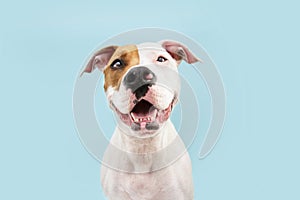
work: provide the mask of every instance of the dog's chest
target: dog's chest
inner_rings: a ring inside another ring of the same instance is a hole
[[[102,184],[104,190],[107,195],[111,199],[134,200],[167,200],[180,199],[189,200],[193,199],[193,191],[191,171],[190,161],[187,153],[173,164],[167,167],[155,172],[143,174],[135,174],[120,172],[103,166],[101,174]]]
[[[123,191],[130,195],[130,198],[136,200],[145,199],[143,200],[153,199],[163,192],[170,191],[170,192],[175,190],[178,188],[178,184],[176,180],[172,180],[177,176],[174,176],[173,171],[167,170],[162,170],[162,171],[145,174],[118,174],[117,177],[118,183],[116,183],[116,189],[122,192]]]

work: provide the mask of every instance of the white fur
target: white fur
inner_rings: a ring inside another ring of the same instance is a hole
[[[155,64],[159,65],[166,66],[173,70],[178,71],[177,64],[177,63],[170,55],[160,44],[156,43],[144,43],[137,45],[140,61],[140,65]],[[166,62],[162,63],[156,61],[156,59],[160,56],[162,56],[168,59]]]
[[[117,161],[122,164],[121,168],[131,168],[133,172],[147,171],[144,173],[130,173],[124,172],[102,165],[101,172],[101,183],[104,191],[109,200],[193,200],[193,187],[191,162],[189,156],[181,139],[175,140],[178,136],[177,132],[170,120],[167,120],[162,128],[153,137],[143,138],[137,138],[130,134],[126,133],[127,129],[122,129],[118,124],[111,140],[111,144],[125,152],[129,152],[124,159],[118,157],[112,152],[106,151],[104,158],[104,163],[109,163],[107,159]],[[139,66],[143,66],[151,64],[159,65],[174,70],[177,74],[177,63],[159,44],[151,43],[145,43],[138,46],[140,61]],[[108,98],[122,113],[127,113],[132,109],[130,96],[121,85],[118,91],[110,87],[107,92]],[[151,171],[165,161],[164,156],[158,158],[154,158],[152,153],[168,147],[173,141],[177,141],[176,148],[184,154],[173,163],[167,163],[167,166],[157,171]],[[153,92],[162,97],[156,97],[158,107],[165,108],[170,104],[174,95],[178,91],[174,90],[161,89],[154,87]],[[158,63],[156,60],[158,56],[163,56],[169,60],[164,63]],[[145,155],[141,157],[134,156],[136,153]]]
[[[109,200],[193,200],[193,187],[191,161],[188,154],[184,149],[184,145],[180,139],[176,147],[181,149],[184,154],[172,164],[160,170],[147,173],[127,173],[112,169],[103,165],[101,171],[101,181],[103,189]],[[178,135],[172,123],[168,120],[160,133],[153,138],[142,139],[138,139],[132,136],[129,136],[117,127],[111,141],[111,143],[118,148],[128,152],[137,153],[150,153],[141,159],[137,159],[137,157],[128,155],[127,161],[121,163],[130,166],[132,166],[134,170],[151,170],[157,161],[152,158],[151,152],[160,150],[167,147],[174,139]],[[115,158],[111,154],[108,159],[121,159],[119,158]]]

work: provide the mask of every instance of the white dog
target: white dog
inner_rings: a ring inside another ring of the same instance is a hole
[[[182,60],[190,64],[200,61],[186,46],[174,41],[163,41],[158,43],[144,43],[137,45],[115,46],[109,46],[96,52],[89,61],[84,72],[92,72],[95,67],[104,72],[105,79],[104,88],[109,103],[112,109],[117,115],[118,123],[108,148],[103,159],[104,163],[101,169],[101,183],[106,196],[111,200],[193,200],[193,187],[191,161],[183,143],[169,118],[171,111],[177,100],[180,88],[180,81],[177,68]],[[104,164],[113,163],[114,167]]]

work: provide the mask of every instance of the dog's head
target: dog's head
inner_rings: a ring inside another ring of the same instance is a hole
[[[100,69],[104,74],[105,78],[104,89],[111,107],[115,111],[122,126],[126,128],[126,133],[139,137],[148,137],[152,135],[160,129],[164,123],[169,117],[173,107],[177,100],[180,88],[180,80],[177,68],[181,61],[183,60],[190,64],[195,62],[200,61],[186,46],[174,41],[163,41],[158,43],[144,43],[137,45],[115,46],[108,46],[96,52],[90,59],[84,71],[90,73],[96,68]]]

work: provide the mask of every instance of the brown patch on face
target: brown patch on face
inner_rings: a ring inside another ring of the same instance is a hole
[[[124,46],[118,47],[112,56],[104,70],[105,82],[104,86],[105,92],[109,86],[118,89],[121,83],[122,78],[129,68],[138,64],[139,64],[139,59],[138,50],[136,46],[134,45],[128,45]],[[117,59],[121,59],[124,63],[124,67],[120,69],[111,69],[110,65],[113,64],[111,63]]]

